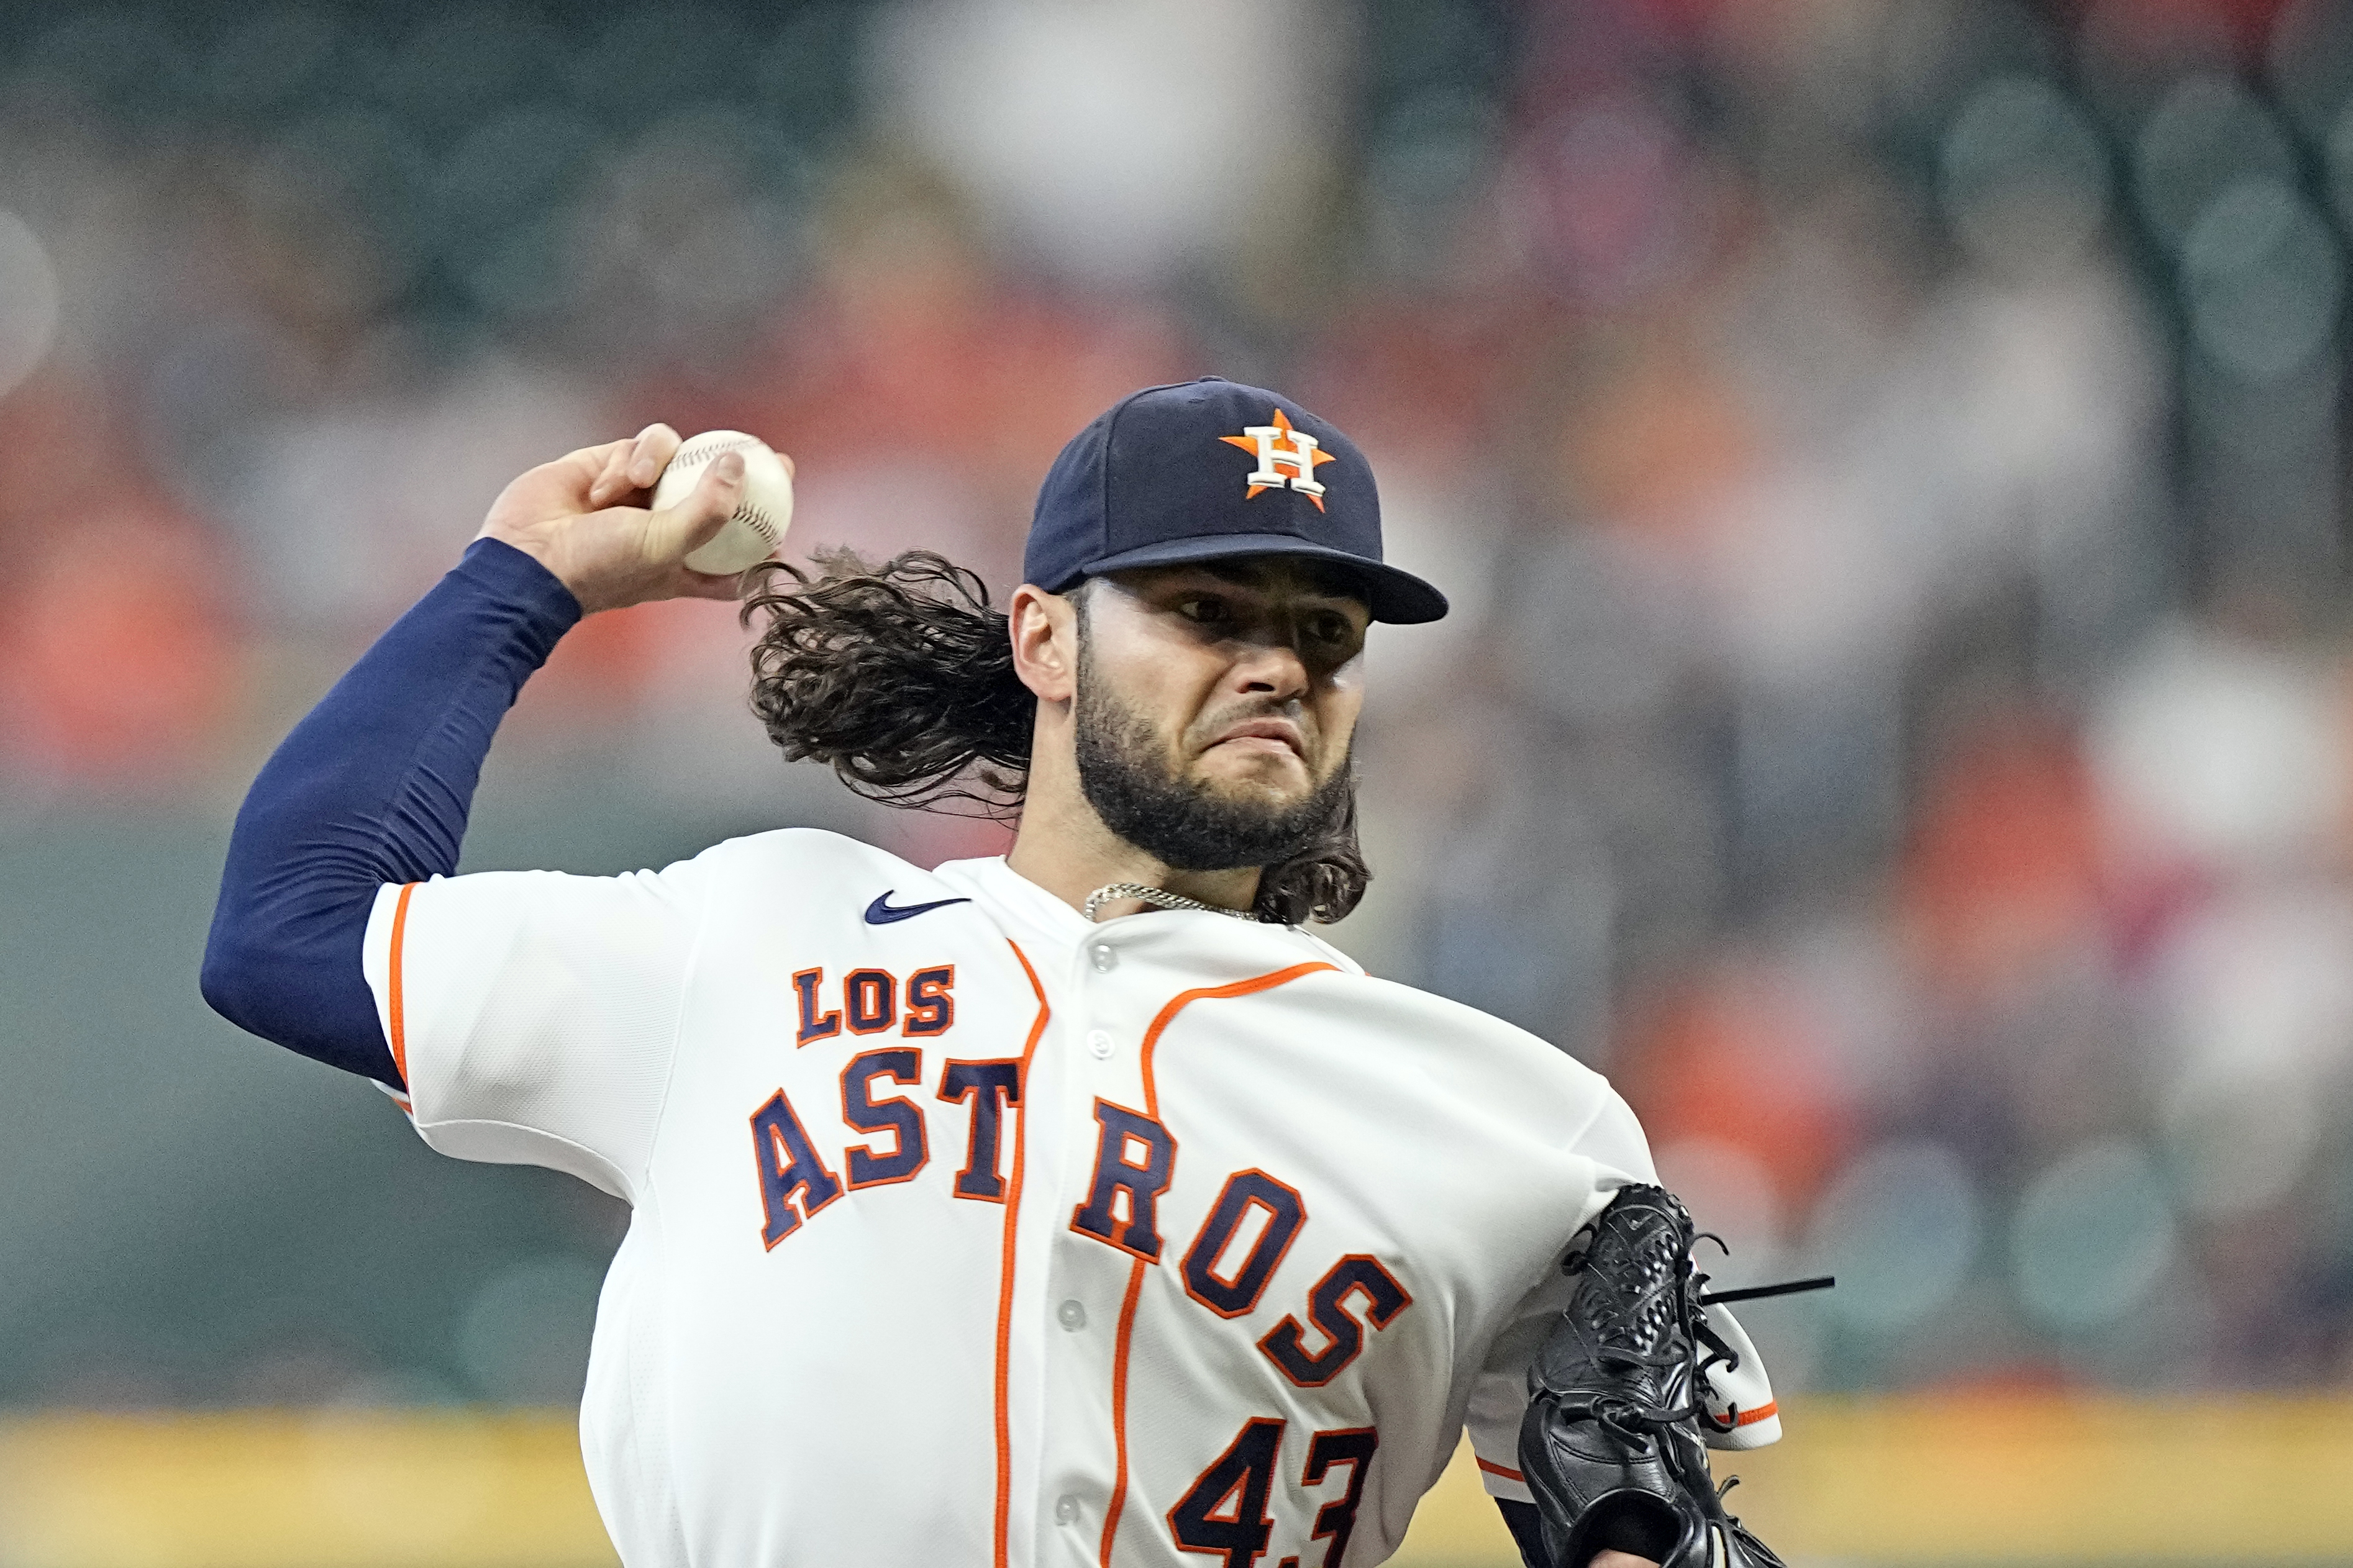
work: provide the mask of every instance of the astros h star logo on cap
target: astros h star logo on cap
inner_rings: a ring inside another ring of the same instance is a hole
[[[1323,451],[1315,437],[1293,428],[1282,408],[1276,407],[1270,425],[1245,427],[1240,435],[1220,436],[1219,441],[1252,452],[1258,462],[1248,477],[1245,500],[1254,499],[1266,489],[1286,487],[1305,494],[1320,512],[1324,508],[1324,487],[1313,477],[1316,467],[1337,459],[1337,454]]]

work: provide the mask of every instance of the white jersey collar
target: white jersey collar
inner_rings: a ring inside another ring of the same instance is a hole
[[[1039,938],[1074,948],[1094,929],[1072,906],[1010,868],[1002,856],[945,862],[934,868],[934,875],[953,886],[961,887]],[[1297,941],[1348,973],[1360,974],[1366,973],[1353,958],[1302,928],[1268,923],[1236,922],[1222,915],[1210,917],[1208,929],[1224,932],[1227,928]],[[1180,912],[1162,918],[1184,918]]]
[[[946,862],[934,868],[934,875],[953,883],[969,887],[984,900],[1053,941],[1072,946],[1082,941],[1090,928],[1078,910],[1048,890],[1011,869],[1002,855]]]

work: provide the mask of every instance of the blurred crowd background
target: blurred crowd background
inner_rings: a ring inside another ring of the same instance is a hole
[[[958,0],[911,5],[14,5],[0,21],[0,1403],[99,1405],[567,1398],[618,1213],[561,1177],[437,1161],[369,1088],[242,1037],[202,1010],[194,974],[230,812],[269,746],[356,653],[451,562],[513,472],[650,421],[759,432],[799,463],[794,547],[939,548],[1009,591],[1036,484],[1060,442],[1126,390],[1209,372],[1281,387],[1355,435],[1379,470],[1393,557],[1448,589],[1450,620],[1377,634],[1361,763],[1375,890],[1335,937],[1375,969],[1510,1017],[1611,1075],[1645,1117],[1665,1176],[1733,1247],[1724,1280],[1836,1269],[1839,1289],[1748,1311],[1785,1388],[2300,1388],[2353,1382],[2353,719],[2342,304],[2353,212],[2353,5],[2272,0]],[[467,863],[620,870],[774,825],[832,826],[928,860],[997,847],[990,825],[883,815],[770,752],[744,709],[744,637],[723,607],[690,603],[599,617],[569,637],[499,741]]]

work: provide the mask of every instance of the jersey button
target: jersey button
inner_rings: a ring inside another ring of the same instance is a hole
[[[1100,1059],[1106,1059],[1112,1056],[1113,1049],[1113,1041],[1110,1032],[1101,1029],[1089,1030],[1085,1037],[1085,1044],[1091,1054]]]
[[[1087,1314],[1082,1303],[1073,1298],[1061,1302],[1057,1310],[1057,1320],[1065,1330],[1075,1332],[1085,1328],[1087,1321]]]
[[[1053,1514],[1057,1522],[1065,1525],[1072,1524],[1078,1520],[1080,1513],[1080,1502],[1074,1495],[1065,1493],[1059,1498],[1054,1504]]]
[[[1092,966],[1097,973],[1108,973],[1117,966],[1118,957],[1116,951],[1108,943],[1098,943],[1092,947],[1090,955]]]

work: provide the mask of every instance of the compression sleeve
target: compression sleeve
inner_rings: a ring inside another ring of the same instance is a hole
[[[1546,1568],[1546,1559],[1542,1542],[1539,1511],[1534,1504],[1507,1499],[1496,1499],[1496,1504],[1527,1568]]]
[[[528,678],[583,613],[574,595],[533,558],[499,541],[476,540],[455,567],[376,642],[284,741],[258,776],[237,817],[200,979],[206,1003],[240,1027],[313,1058],[397,1086],[400,1082],[363,968],[364,937],[378,888],[454,873],[479,773],[498,725]]]

